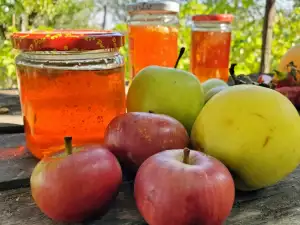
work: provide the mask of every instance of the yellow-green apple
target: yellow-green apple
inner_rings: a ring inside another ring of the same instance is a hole
[[[193,147],[220,160],[228,167],[234,176],[237,190],[254,190],[266,187],[274,184],[281,180],[294,170],[298,166],[300,157],[300,124],[298,112],[291,102],[283,95],[276,91],[268,88],[254,85],[237,85],[226,89],[220,92],[208,101],[196,120],[191,133],[191,139]]]
[[[203,82],[202,85],[204,93],[205,94],[212,89],[218,87],[228,87],[228,84],[224,81],[220,79],[216,78],[212,78],[210,79],[209,79]]]
[[[127,112],[151,112],[168,115],[175,118],[183,124],[189,133],[196,118],[204,105],[204,93],[200,81],[192,74],[186,71],[178,69],[158,66],[148,66],[140,71],[134,78],[129,88],[127,98]]]
[[[227,86],[217,86],[219,87],[215,87],[211,89],[207,92],[206,91],[205,98],[205,103],[209,101],[213,96],[225,89],[229,87]]]
[[[108,209],[110,203],[117,194],[119,186],[122,181],[122,173],[121,168],[115,156],[110,151],[103,147],[99,146],[83,146],[72,149],[71,138],[65,137],[66,147],[66,153],[60,153],[49,157],[45,157],[38,163],[34,169],[30,179],[32,195],[34,200],[41,211],[51,218],[56,221],[69,222],[79,222],[95,215],[102,216]]]
[[[219,225],[223,223],[229,215],[233,205],[235,192],[233,179],[227,168],[219,161],[198,151],[190,150],[186,148],[184,149],[167,150],[156,154],[147,159],[141,166],[138,171],[135,179],[134,190],[134,195],[138,209],[148,224],[155,225],[165,225],[169,224],[184,225],[192,224],[215,225]]]

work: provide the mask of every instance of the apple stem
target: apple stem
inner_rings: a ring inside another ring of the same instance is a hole
[[[183,163],[188,164],[189,164],[189,159],[190,149],[186,147],[187,148],[184,148]]]
[[[237,65],[235,62],[233,65],[232,63],[229,70],[230,74],[230,75],[234,83],[234,85],[238,85],[239,83],[238,79],[236,78],[235,71],[235,66]]]
[[[149,109],[149,113],[154,113],[154,111],[150,110]]]
[[[185,48],[183,47],[181,47],[180,50],[178,57],[175,64],[174,68],[177,68],[179,62],[185,51]]]
[[[72,137],[68,136],[66,137],[64,137],[65,149],[65,150],[67,154],[67,155],[71,155],[72,153]]]

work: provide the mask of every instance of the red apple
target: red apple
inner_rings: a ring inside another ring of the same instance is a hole
[[[72,149],[71,138],[65,138],[67,154],[61,154],[50,157],[46,157],[40,161],[34,169],[30,179],[33,199],[44,214],[56,221],[67,222],[79,222],[84,220],[95,214],[101,216],[108,210],[109,204],[113,198],[117,195],[118,189],[122,181],[122,173],[121,168],[115,156],[110,151],[103,147],[99,146],[84,146]]]
[[[227,168],[221,162],[216,159],[199,152],[185,148],[184,150],[169,150],[158,153],[147,159],[141,166],[138,171],[135,179],[134,194],[137,206],[141,214],[147,222],[152,225],[186,225],[190,224],[213,225],[221,225],[229,215],[233,205],[235,193],[233,178]]]
[[[105,145],[117,156],[121,162],[123,162],[125,167],[135,170],[149,157],[160,151],[171,149],[183,148],[187,146],[189,142],[189,137],[185,128],[178,120],[166,115],[142,112],[130,112],[116,117],[111,121],[106,130],[104,140]]]
[[[297,85],[297,81],[290,75],[288,77],[282,80],[279,80],[276,85],[276,88],[284,87],[289,86],[293,86]]]
[[[286,96],[293,104],[295,107],[299,109],[300,107],[300,86],[289,86],[277,88],[275,90]]]

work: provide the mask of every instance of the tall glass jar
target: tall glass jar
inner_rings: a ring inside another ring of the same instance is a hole
[[[37,158],[41,158],[45,155],[56,151],[63,146],[65,136],[73,136],[74,145],[102,143],[106,126],[116,116],[125,112],[124,60],[119,52],[119,48],[124,45],[124,36],[119,33],[92,31],[50,31],[52,32],[15,33],[12,37],[13,47],[22,51],[16,58],[16,64],[22,110],[23,115],[27,147]]]
[[[152,2],[141,2],[133,4],[129,4],[127,7],[128,15],[129,13],[128,28],[129,46],[131,69],[131,74],[133,78],[141,69],[150,65],[154,65],[172,67],[175,65],[178,53],[178,31],[179,21],[178,17],[179,7],[179,3],[170,1]]]
[[[194,15],[192,18],[191,50],[190,60],[191,64],[191,72],[197,76],[200,81],[204,81],[210,78],[218,78],[223,80],[227,82],[229,75],[228,71],[230,54],[232,22],[233,16],[229,14],[219,14],[215,15]]]

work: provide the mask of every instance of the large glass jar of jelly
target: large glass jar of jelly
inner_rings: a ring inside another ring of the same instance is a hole
[[[127,8],[129,16],[128,25],[129,50],[130,54],[129,56],[131,65],[131,74],[133,78],[141,69],[150,65],[154,65],[172,67],[175,65],[178,54],[178,27],[179,23],[178,16],[179,8],[179,3],[170,1],[151,1],[149,2],[141,2],[133,4],[129,4]]]
[[[204,81],[210,78],[218,78],[223,80],[227,82],[229,75],[228,69],[229,65],[230,52],[231,38],[231,25],[233,18],[233,16],[229,14],[219,14],[217,15],[194,15],[192,18],[191,50],[190,60],[191,64],[191,72],[197,76],[200,81]]]
[[[102,143],[106,126],[116,116],[125,112],[124,59],[119,53],[119,48],[124,45],[124,38],[123,34],[106,31],[64,31],[15,33],[11,36],[14,48],[19,49],[20,53],[16,58],[16,64],[22,110],[24,123],[27,147],[38,159],[63,147],[64,136],[73,136],[74,145]]]

